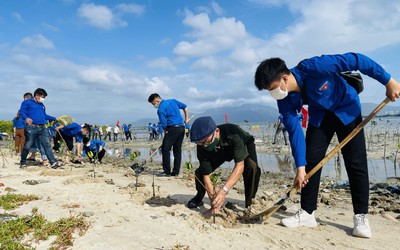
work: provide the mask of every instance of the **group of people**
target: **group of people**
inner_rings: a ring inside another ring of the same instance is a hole
[[[344,54],[318,56],[306,59],[290,70],[281,58],[272,58],[262,61],[257,67],[254,79],[256,87],[260,90],[267,90],[277,102],[280,115],[276,134],[284,129],[288,131],[290,144],[297,169],[293,184],[301,188],[301,208],[292,216],[281,220],[281,224],[287,227],[317,227],[315,215],[321,173],[321,169],[307,179],[306,174],[311,171],[324,157],[335,132],[340,142],[362,122],[360,99],[356,91],[340,73],[350,71],[358,71],[373,78],[386,87],[386,96],[395,101],[400,95],[400,84],[378,64],[367,56],[357,53],[346,53]],[[197,194],[186,204],[190,209],[203,205],[203,199],[206,193],[210,199],[211,211],[217,213],[224,203],[229,192],[239,179],[243,175],[245,191],[245,207],[250,206],[257,191],[261,172],[257,162],[256,148],[254,144],[254,138],[235,124],[216,125],[212,117],[199,117],[192,123],[189,140],[197,144],[197,156],[200,166],[195,172],[195,179]],[[369,183],[364,133],[361,131],[341,149],[348,175],[354,215],[354,226],[352,234],[357,237],[368,238],[372,235],[368,217]],[[188,107],[175,99],[163,100],[157,93],[150,95],[148,101],[157,108],[160,124],[165,131],[162,147],[163,159],[163,176],[174,176],[179,174],[181,155],[181,146],[184,134],[184,127],[188,122]],[[209,176],[224,162],[234,160],[234,169],[220,189],[214,190]],[[303,103],[302,94],[308,98],[308,111],[309,121],[305,136],[300,121]],[[171,172],[169,152],[172,146],[174,154],[174,166]],[[184,113],[184,120],[179,112],[180,108]]]
[[[74,122],[63,124],[55,117],[48,115],[45,108],[44,103],[47,93],[43,88],[37,88],[33,95],[29,93],[24,94],[24,99],[16,116],[13,120],[13,125],[17,155],[20,155],[20,167],[23,168],[27,167],[27,157],[30,151],[32,152],[31,156],[31,160],[35,160],[35,154],[38,148],[44,165],[48,164],[55,169],[61,166],[66,162],[69,163],[69,158],[72,153],[75,140],[77,143],[77,154],[80,161],[86,153],[90,159],[91,160],[97,159],[100,163],[105,153],[105,143],[95,139],[91,140],[89,137],[91,128],[88,124],[80,125]],[[65,161],[57,161],[52,151],[59,152],[60,145],[64,143],[66,146],[66,156]],[[53,122],[50,126],[48,121]],[[51,145],[52,140],[54,145]],[[91,154],[87,154],[89,151]]]
[[[340,73],[347,71],[358,71],[373,78],[385,86],[387,96],[394,102],[400,95],[400,84],[378,64],[367,56],[357,53],[347,53],[335,55],[324,55],[305,59],[296,66],[289,69],[281,58],[266,59],[258,65],[254,76],[255,86],[260,90],[267,90],[277,102],[280,115],[277,129],[283,124],[289,135],[289,140],[297,171],[293,184],[301,188],[301,208],[292,216],[281,220],[281,224],[287,227],[317,227],[315,215],[321,173],[321,169],[307,180],[306,176],[324,157],[335,132],[340,142],[362,122],[360,99],[356,90],[347,83]],[[257,192],[261,171],[258,164],[254,137],[237,125],[227,123],[219,125],[209,116],[196,118],[190,129],[190,140],[196,144],[199,167],[195,172],[196,195],[186,204],[190,208],[196,208],[203,205],[203,198],[207,192],[210,201],[212,213],[218,213],[225,202],[229,192],[243,175],[245,192],[245,207],[249,207]],[[180,172],[183,139],[185,135],[185,126],[190,123],[188,106],[175,99],[163,99],[158,93],[152,93],[147,100],[156,108],[159,120],[158,130],[163,134],[161,149],[163,171],[157,176],[178,176]],[[361,131],[342,148],[342,152],[349,180],[354,216],[353,236],[368,238],[372,235],[368,219],[369,183],[364,133]],[[32,97],[23,102],[16,120],[15,133],[19,136],[18,150],[21,154],[21,167],[25,166],[29,150],[38,140],[52,166],[57,167],[59,163],[55,159],[51,150],[49,134],[45,126],[48,121],[58,121],[55,117],[46,114],[44,104],[47,93],[42,89],[37,89]],[[101,153],[105,145],[85,137],[91,131],[87,127],[73,124],[55,127],[57,134],[64,139],[69,151],[74,133],[82,134],[79,140],[88,148],[97,148]],[[214,190],[210,175],[225,162],[234,160],[233,170],[218,190]],[[306,88],[303,92],[308,98],[309,122],[305,136],[299,121],[299,115],[303,105],[302,90]],[[24,133],[19,131],[21,120],[26,123],[25,129],[26,143],[21,143]],[[106,135],[111,141],[111,130],[107,126]],[[170,153],[171,149],[174,157],[172,169]],[[126,139],[130,138],[127,134],[124,126]]]
[[[124,124],[126,123],[122,124],[121,129],[119,124],[117,124],[113,127],[108,125],[106,127],[106,132],[104,136],[103,140],[106,140],[108,136],[110,142],[111,141],[113,140],[114,142],[118,141],[119,134],[123,133],[125,137],[124,140],[127,140],[125,141],[136,139],[135,135],[133,133],[133,125],[131,124]],[[102,132],[99,136],[100,139],[102,135]],[[113,135],[113,139],[112,140],[111,135]]]

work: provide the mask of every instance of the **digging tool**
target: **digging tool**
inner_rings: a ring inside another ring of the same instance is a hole
[[[356,135],[360,132],[373,117],[379,112],[390,102],[390,98],[388,96],[384,101],[375,108],[356,128],[342,141],[333,149],[305,176],[305,180],[309,179],[327,162],[341,149]],[[284,203],[288,199],[292,198],[297,192],[300,188],[297,185],[292,187],[288,193],[272,207],[265,210],[259,213],[253,215],[245,216],[244,219],[249,220],[255,219],[263,216],[265,220],[272,216]]]
[[[137,176],[138,175],[145,170],[144,166],[147,162],[150,159],[161,149],[162,145],[154,151],[149,157],[140,164],[136,163],[135,163],[129,167],[134,171],[134,172]]]

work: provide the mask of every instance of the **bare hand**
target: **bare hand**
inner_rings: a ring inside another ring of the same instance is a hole
[[[217,209],[221,208],[225,201],[226,196],[226,192],[224,190],[220,189],[216,194],[216,195],[212,201],[212,207],[216,209]]]
[[[390,98],[392,102],[396,101],[396,99],[400,97],[400,84],[392,78],[391,78],[389,82],[386,85],[386,96]]]
[[[31,125],[32,123],[32,119],[30,118],[26,118],[25,122],[26,120],[26,124]]]
[[[309,181],[305,179],[306,174],[305,167],[303,166],[298,168],[297,167],[297,172],[296,176],[294,180],[294,185],[297,186],[301,189],[305,187],[305,186],[308,182]]]

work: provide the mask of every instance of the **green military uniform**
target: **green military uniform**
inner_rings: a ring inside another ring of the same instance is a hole
[[[224,124],[222,125],[218,125],[220,136],[218,145],[212,151],[208,151],[201,146],[197,146],[197,157],[201,166],[195,172],[197,177],[196,182],[196,187],[197,193],[194,199],[197,202],[201,202],[206,192],[203,186],[199,182],[200,179],[203,183],[203,175],[209,175],[225,162],[234,160],[235,163],[242,161],[244,161],[244,170],[243,174],[245,191],[245,203],[246,207],[251,205],[251,201],[255,196],[258,189],[258,185],[261,172],[260,168],[258,167],[256,151],[254,141],[254,137],[236,125],[232,124]]]

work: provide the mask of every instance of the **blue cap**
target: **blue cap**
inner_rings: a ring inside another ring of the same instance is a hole
[[[193,123],[191,127],[190,134],[190,140],[193,142],[199,141],[204,138],[210,135],[215,131],[217,127],[215,122],[214,121],[210,116],[205,116],[207,117],[200,117],[196,119]]]

